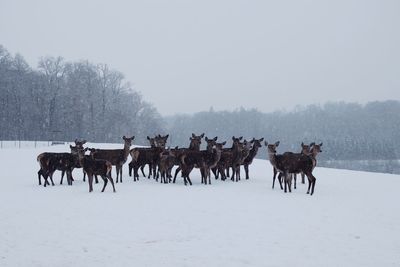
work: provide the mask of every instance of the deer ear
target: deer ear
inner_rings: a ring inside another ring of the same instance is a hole
[[[236,137],[232,136],[232,140],[235,140],[235,138]]]
[[[217,136],[212,140],[217,141],[218,137]]]
[[[168,133],[165,137],[165,139],[168,139],[169,135]]]
[[[192,137],[195,138],[196,137],[194,133],[192,133]]]
[[[135,136],[133,136],[132,135],[131,140],[134,140],[135,138]]]
[[[205,137],[205,141],[208,142],[209,141],[208,137]]]
[[[150,138],[151,137],[147,136],[147,139],[150,140]]]
[[[221,144],[224,145],[226,144],[226,141],[225,141]]]
[[[322,141],[319,145],[320,146],[324,145],[323,144]]]
[[[74,143],[75,141],[75,145],[78,141],[78,139],[75,139]]]
[[[238,139],[241,140],[243,139],[243,136],[242,136]]]
[[[125,135],[122,137],[124,141],[126,139]]]
[[[268,142],[266,141],[264,141],[265,146],[268,146]]]
[[[74,148],[72,147],[74,146],[70,145],[70,149]]]
[[[275,143],[276,147],[278,147],[280,143],[280,141],[278,141]]]
[[[310,146],[311,147],[315,145],[315,143],[314,142],[310,143],[309,147]]]
[[[179,146],[176,146],[175,148],[176,150],[179,149]]]
[[[206,135],[203,133],[199,136],[202,138]]]
[[[264,138],[262,138],[259,140],[260,142],[264,141]]]
[[[82,143],[82,145],[86,143],[87,141],[88,140],[83,140]]]

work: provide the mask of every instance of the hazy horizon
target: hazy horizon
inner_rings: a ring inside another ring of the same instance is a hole
[[[243,1],[211,1],[193,2],[174,0],[166,2],[160,1],[84,1],[5,1],[0,3],[0,28],[1,44],[12,53],[19,53],[35,68],[41,56],[63,56],[67,61],[88,60],[94,63],[106,63],[112,68],[122,72],[147,101],[153,104],[162,115],[188,114],[208,110],[213,107],[215,111],[255,108],[263,112],[294,109],[298,105],[320,104],[339,101],[365,103],[372,101],[400,100],[400,51],[399,18],[400,1],[286,1],[282,2],[264,1],[247,2]]]

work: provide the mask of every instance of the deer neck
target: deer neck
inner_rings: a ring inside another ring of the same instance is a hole
[[[276,153],[272,152],[268,152],[269,159],[271,164],[275,167],[276,165]]]
[[[130,152],[130,146],[125,143],[124,146],[123,150],[124,152],[124,159],[126,160]]]
[[[214,159],[211,165],[210,164],[210,168],[214,168],[217,165],[221,158],[222,151],[218,149],[215,149],[214,153],[213,151],[214,157]]]

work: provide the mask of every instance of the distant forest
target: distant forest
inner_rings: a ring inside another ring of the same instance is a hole
[[[140,93],[134,90],[121,73],[103,64],[95,64],[87,61],[69,62],[60,57],[44,57],[39,60],[37,68],[30,67],[20,54],[12,55],[2,46],[0,47],[0,140],[51,140],[70,141],[76,138],[84,138],[93,142],[121,142],[121,135],[136,135],[135,144],[147,145],[146,135],[170,134],[169,145],[187,147],[192,133],[204,133],[208,136],[218,136],[220,140],[227,140],[229,145],[232,136],[243,136],[248,139],[265,137],[268,142],[281,141],[279,152],[290,151],[300,151],[300,143],[323,142],[323,152],[320,156],[321,161],[350,160],[396,160],[400,158],[400,101],[371,102],[365,105],[350,103],[331,103],[301,107],[289,112],[264,113],[257,110],[240,108],[234,111],[215,111],[211,108],[206,112],[201,112],[191,115],[179,115],[162,118],[156,108],[144,100]],[[266,150],[261,150],[259,157],[266,158]]]
[[[141,95],[133,89],[120,72],[110,69],[106,64],[94,64],[87,61],[67,62],[62,57],[44,57],[39,60],[37,69],[31,68],[20,54],[12,55],[0,44],[0,140],[73,140],[77,138],[85,138],[90,141],[107,142],[121,142],[121,135],[134,135],[138,136],[137,142],[144,141],[146,135],[162,132],[162,119],[155,107],[144,101]]]
[[[167,132],[171,134],[173,144],[184,146],[188,145],[191,132],[198,133],[204,132],[211,137],[218,136],[220,140],[231,140],[232,135],[243,136],[248,139],[265,137],[268,142],[281,141],[278,152],[291,151],[300,151],[301,142],[307,143],[314,142],[323,142],[322,152],[320,156],[320,160],[391,160],[400,158],[400,101],[386,101],[384,102],[372,102],[365,105],[344,103],[330,103],[323,105],[313,105],[302,107],[290,112],[283,112],[263,113],[254,109],[245,109],[241,108],[232,112],[225,111],[215,112],[212,108],[207,112],[202,112],[192,115],[178,115],[167,118],[168,125]],[[266,158],[266,151],[259,157]]]

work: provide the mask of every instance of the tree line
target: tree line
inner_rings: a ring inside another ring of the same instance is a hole
[[[234,111],[215,111],[211,108],[208,112],[202,112],[191,115],[175,115],[167,118],[167,131],[171,136],[173,144],[183,146],[188,144],[191,132],[205,132],[210,136],[218,136],[220,140],[231,140],[232,135],[245,137],[249,139],[253,137],[257,138],[264,137],[270,142],[281,141],[280,151],[300,151],[300,143],[323,142],[323,152],[319,156],[321,160],[369,160],[382,159],[386,160],[399,159],[400,153],[399,140],[400,142],[400,101],[386,101],[384,102],[371,102],[364,105],[353,103],[328,103],[324,105],[312,105],[304,107],[299,107],[289,112],[281,111],[269,113],[264,113],[254,109],[247,109],[241,108]],[[261,152],[260,157],[265,158],[266,154]]]
[[[136,92],[120,72],[112,69],[105,64],[94,64],[86,60],[77,62],[67,62],[61,57],[43,57],[39,60],[37,69],[30,67],[20,54],[12,55],[0,44],[0,140],[73,140],[80,137],[99,142],[120,142],[123,134],[135,135],[139,137],[162,132],[163,128],[163,121],[156,108],[144,100],[140,93]]]

